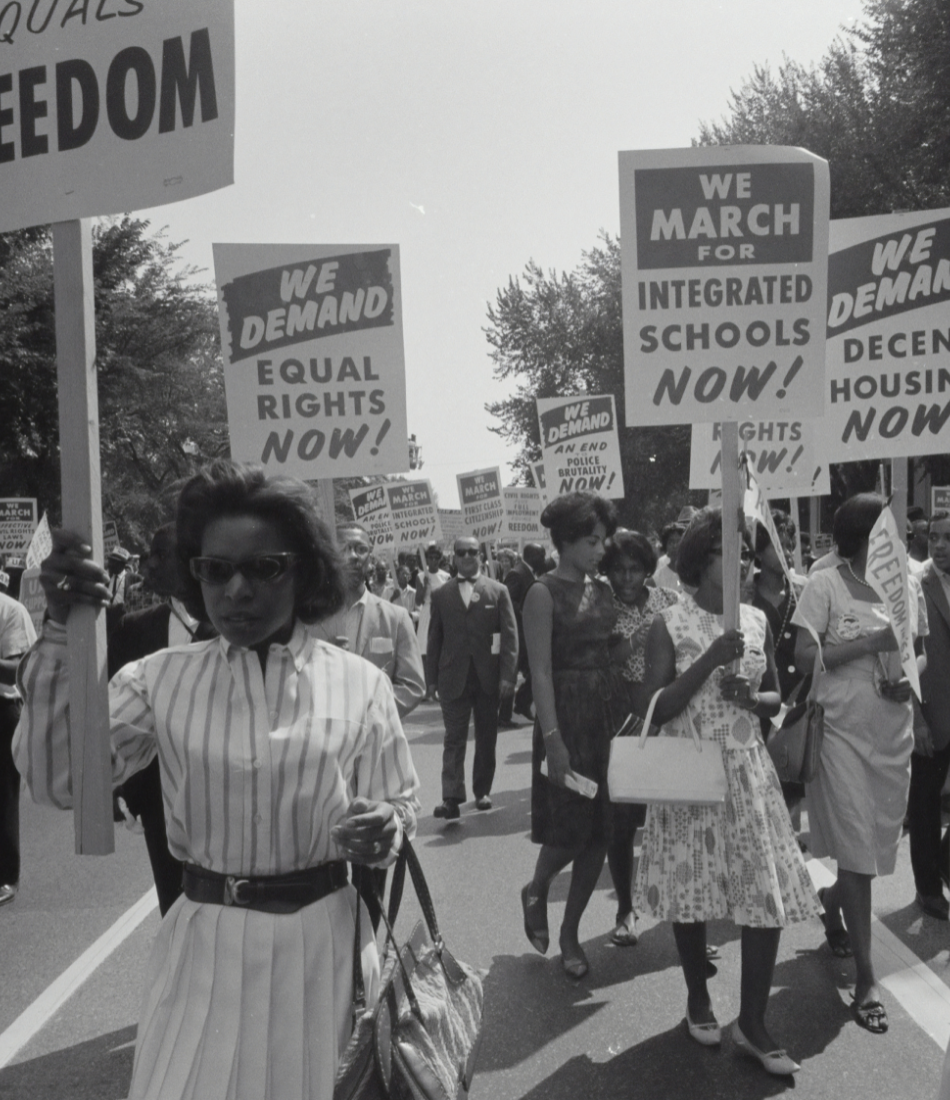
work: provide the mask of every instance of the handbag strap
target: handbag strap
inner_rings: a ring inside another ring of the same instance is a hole
[[[659,696],[664,689],[660,688],[652,695],[643,723],[643,728],[640,735],[641,747],[645,742],[650,730],[653,716]]]
[[[645,747],[658,697],[664,689],[660,688],[656,691],[651,698],[644,721],[644,725],[639,740],[639,745],[641,749]],[[681,713],[685,716],[685,721],[698,752],[702,753],[703,747],[688,704]]]

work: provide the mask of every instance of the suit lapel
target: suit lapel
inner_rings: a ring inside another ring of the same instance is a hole
[[[948,628],[950,628],[950,610],[945,589],[936,571],[935,567],[931,564],[926,570],[921,580],[924,587],[929,590],[932,601],[942,616]]]

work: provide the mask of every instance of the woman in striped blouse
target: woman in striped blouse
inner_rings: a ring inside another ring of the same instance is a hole
[[[216,626],[220,639],[166,649],[123,668],[110,683],[113,782],[120,783],[159,756],[170,850],[186,864],[183,894],[162,921],[148,969],[130,1096],[134,1100],[330,1099],[339,1055],[349,1037],[356,892],[346,884],[345,860],[385,866],[415,827],[418,782],[388,680],[371,663],[312,637],[304,626],[339,607],[342,591],[336,554],[304,484],[285,478],[266,478],[259,468],[219,461],[194,477],[181,492],[177,521],[179,553],[188,575],[188,610]],[[16,761],[37,800],[66,808],[70,800],[65,624],[72,602],[106,603],[105,575],[77,536],[58,531],[42,574],[51,620],[20,672],[26,704],[16,739]],[[372,991],[379,967],[369,919],[365,919],[361,958]]]

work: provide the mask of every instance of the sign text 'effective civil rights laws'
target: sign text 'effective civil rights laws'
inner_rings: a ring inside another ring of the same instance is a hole
[[[261,464],[270,472],[283,472],[308,479],[399,472],[408,466],[404,360],[397,246],[215,244],[214,253],[232,456]]]
[[[628,426],[821,416],[829,187],[827,163],[804,150],[780,147],[740,146],[620,152],[620,185],[626,420]]]
[[[0,6],[0,233],[46,223],[147,208],[186,199],[229,185],[233,180],[234,88],[234,0],[204,0],[200,3],[159,3],[154,0],[77,0],[67,3],[10,0]]]

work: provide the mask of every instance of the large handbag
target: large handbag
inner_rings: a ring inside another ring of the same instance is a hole
[[[361,962],[360,905],[357,909],[353,970],[353,1032],[338,1067],[333,1100],[454,1100],[468,1095],[478,1051],[483,1011],[482,974],[456,959],[444,944],[422,868],[407,838],[395,863],[388,913],[381,913],[386,927],[386,944],[382,961],[379,998],[368,1011]],[[401,948],[392,932],[401,901],[407,866],[424,915]]]
[[[781,783],[810,783],[817,774],[823,738],[823,708],[817,699],[821,662],[820,649],[816,654],[813,673],[799,682],[789,697],[786,710],[780,726],[771,728],[766,745]],[[810,683],[804,700],[799,701],[809,679]]]
[[[673,734],[650,736],[652,718],[660,691],[652,697],[639,737],[617,736],[611,741],[607,780],[610,800],[615,802],[648,803],[683,803],[695,805],[717,805],[725,802],[727,785],[721,750],[715,742],[700,740],[688,707],[667,726],[674,728],[677,722],[688,732],[679,736]]]

